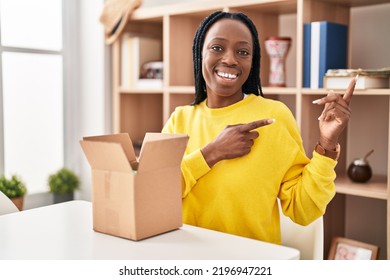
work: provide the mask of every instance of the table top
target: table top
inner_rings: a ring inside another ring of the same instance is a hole
[[[76,200],[0,216],[0,259],[14,260],[19,259],[43,259],[66,260],[98,259],[113,260],[129,259],[144,260],[185,260],[192,259],[196,260],[259,259],[273,260],[286,259],[299,259],[299,251],[292,248],[228,234],[188,225],[184,225],[176,230],[139,241],[135,241],[95,232],[92,225],[92,202]]]

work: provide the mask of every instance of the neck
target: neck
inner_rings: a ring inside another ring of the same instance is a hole
[[[222,96],[214,94],[212,94],[208,95],[207,100],[207,107],[212,108],[221,108],[229,106],[234,104],[240,101],[244,98],[244,93],[243,95],[242,91],[231,96]]]

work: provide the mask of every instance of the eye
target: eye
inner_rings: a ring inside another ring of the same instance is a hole
[[[223,51],[223,48],[219,45],[212,45],[210,48],[212,51],[219,52]]]
[[[250,53],[246,50],[239,50],[238,53],[240,56],[248,56],[249,54]]]

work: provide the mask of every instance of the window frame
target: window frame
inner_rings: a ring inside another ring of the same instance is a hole
[[[77,102],[77,98],[79,91],[79,84],[78,49],[79,38],[77,36],[77,29],[79,21],[78,0],[61,0],[62,10],[62,48],[58,51],[17,47],[3,46],[0,33],[0,174],[3,174],[5,170],[4,145],[4,112],[3,75],[3,65],[2,56],[3,52],[23,53],[32,54],[45,54],[49,55],[53,54],[62,56],[63,63],[62,67],[63,95],[63,146],[63,165],[66,166],[72,163],[69,156],[72,152],[71,140],[78,131],[79,102]]]

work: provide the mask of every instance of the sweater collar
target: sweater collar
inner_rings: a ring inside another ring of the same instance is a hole
[[[220,108],[209,108],[207,105],[207,99],[200,103],[201,108],[207,115],[212,116],[224,116],[224,115],[233,113],[243,107],[244,107],[251,102],[256,98],[258,98],[259,97],[253,94],[250,94],[246,96],[241,100],[240,101],[228,106]]]

